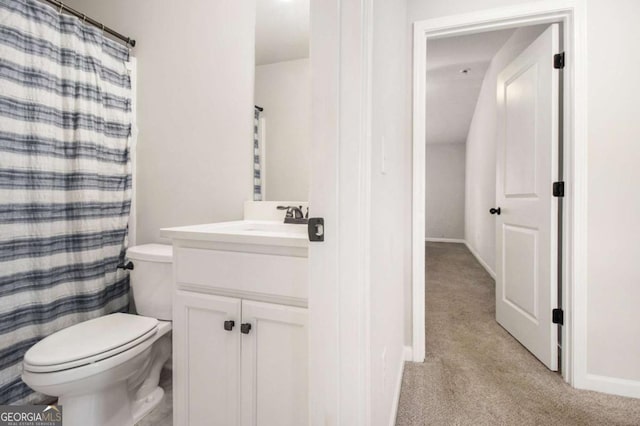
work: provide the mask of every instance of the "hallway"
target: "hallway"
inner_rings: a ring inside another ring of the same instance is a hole
[[[425,363],[406,363],[397,418],[397,426],[419,425],[640,425],[640,400],[576,390],[567,385],[559,375],[551,372],[495,322],[494,282],[463,244],[439,243],[426,243],[426,334],[427,350]]]

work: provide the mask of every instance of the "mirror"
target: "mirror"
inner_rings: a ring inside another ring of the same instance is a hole
[[[308,191],[311,126],[311,82],[309,52],[309,0],[256,0],[256,19],[254,99],[255,103],[254,116],[254,201],[271,201],[282,200],[303,201],[308,199]]]

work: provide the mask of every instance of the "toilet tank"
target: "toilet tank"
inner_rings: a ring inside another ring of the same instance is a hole
[[[127,258],[133,263],[134,267],[130,274],[130,282],[137,314],[162,320],[172,320],[172,261],[173,255],[172,246],[160,244],[146,244],[132,247],[127,250]]]

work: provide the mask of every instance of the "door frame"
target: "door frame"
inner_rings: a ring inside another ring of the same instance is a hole
[[[310,5],[311,34],[310,41],[312,79],[311,90],[313,126],[310,152],[314,152],[310,167],[310,191],[309,204],[313,215],[324,218],[324,243],[309,243],[309,425],[371,425],[371,402],[370,309],[371,153],[373,26],[373,0],[311,0]]]
[[[427,40],[546,23],[562,23],[562,43],[567,59],[563,74],[563,131],[565,196],[563,203],[562,292],[564,319],[562,330],[562,375],[573,387],[584,387],[587,378],[586,359],[586,288],[576,284],[586,282],[587,253],[586,249],[587,235],[587,134],[586,21],[585,0],[544,0],[526,4],[414,22],[413,55],[413,120],[412,273],[412,361],[423,362],[425,358],[425,184],[426,93]]]

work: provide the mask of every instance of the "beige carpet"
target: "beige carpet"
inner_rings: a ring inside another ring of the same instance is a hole
[[[397,421],[398,425],[640,425],[640,400],[575,390],[568,386],[559,375],[550,371],[495,322],[494,295],[494,282],[463,244],[427,243],[427,280],[426,325],[427,355],[425,363],[406,363]]]

